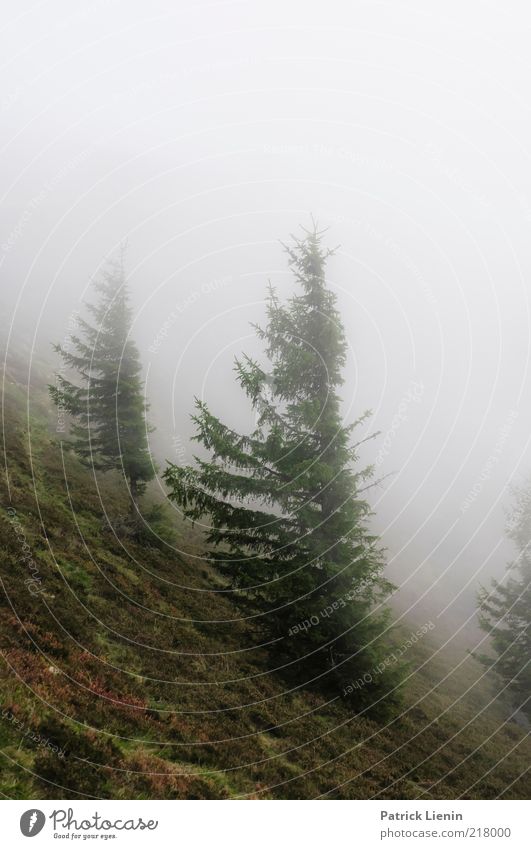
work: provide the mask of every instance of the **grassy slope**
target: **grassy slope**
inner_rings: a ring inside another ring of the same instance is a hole
[[[4,401],[11,500],[20,521],[18,536],[4,509],[1,513],[0,540],[3,579],[0,690],[3,714],[0,718],[0,745],[3,751],[1,789],[7,797],[227,798],[245,795],[263,798],[312,798],[328,792],[332,798],[387,798],[526,797],[530,789],[523,774],[530,759],[523,728],[505,720],[511,709],[501,697],[487,708],[499,684],[460,649],[438,649],[429,634],[407,655],[413,670],[406,689],[404,715],[383,728],[365,716],[354,716],[338,701],[327,705],[318,694],[301,690],[287,693],[276,674],[266,674],[266,655],[252,648],[261,640],[248,610],[227,593],[215,572],[193,554],[201,552],[201,540],[187,527],[178,526],[178,541],[189,554],[181,555],[113,535],[102,516],[102,502],[113,519],[127,510],[121,483],[110,476],[99,480],[100,495],[93,479],[71,454],[61,455],[42,384],[32,387],[29,424],[22,375],[11,372]],[[21,559],[20,527],[25,535],[43,591],[33,596],[24,582],[30,573],[28,562]],[[2,472],[1,504],[10,505]],[[60,758],[45,741],[58,745],[66,754]],[[423,623],[409,622],[407,632]]]

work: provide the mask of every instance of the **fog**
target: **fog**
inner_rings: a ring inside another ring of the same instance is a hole
[[[329,263],[329,284],[337,294],[350,348],[344,391],[344,416],[349,423],[369,407],[375,413],[359,437],[375,429],[382,434],[363,448],[362,462],[375,462],[382,484],[369,491],[375,526],[389,548],[389,574],[402,585],[401,606],[417,605],[442,618],[472,610],[477,585],[502,572],[511,551],[503,537],[504,511],[510,504],[510,485],[521,484],[531,470],[529,384],[531,191],[528,34],[522,26],[524,4],[394,2],[153,2],[4,2],[0,38],[3,78],[0,104],[2,189],[0,255],[2,333],[48,359],[53,370],[51,342],[65,339],[100,267],[127,241],[127,270],[135,308],[133,333],[142,353],[151,408],[153,450],[159,459],[192,460],[190,412],[196,394],[236,427],[252,427],[252,416],[232,376],[233,357],[241,352],[261,353],[249,322],[263,320],[267,280],[286,298],[295,290],[280,243],[315,216],[338,251]]]

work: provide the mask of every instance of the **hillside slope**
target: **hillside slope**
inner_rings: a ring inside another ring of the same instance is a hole
[[[268,671],[266,651],[255,648],[263,638],[245,600],[234,595],[201,557],[201,536],[175,519],[177,553],[147,531],[141,538],[132,534],[127,519],[127,499],[121,481],[109,474],[95,479],[70,452],[62,452],[42,381],[31,387],[28,416],[24,369],[7,373],[4,398],[5,465],[1,480],[2,646],[0,739],[2,752],[1,793],[11,798],[235,798],[312,798],[327,794],[329,798],[520,798],[530,795],[526,772],[529,756],[525,729],[508,720],[512,709],[503,696],[495,697],[500,684],[458,646],[437,646],[437,628],[423,637],[406,653],[411,672],[404,689],[404,714],[381,726],[365,715],[354,715],[337,699],[331,703],[309,689],[287,692],[284,678]],[[392,643],[398,646],[423,623],[411,621],[395,633]],[[158,497],[154,491],[146,499],[146,510]]]

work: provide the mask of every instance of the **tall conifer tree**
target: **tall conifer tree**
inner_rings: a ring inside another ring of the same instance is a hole
[[[492,581],[492,590],[482,589],[479,596],[481,626],[491,637],[492,648],[497,656],[496,660],[484,655],[480,658],[486,665],[493,668],[508,686],[516,704],[531,720],[531,490],[531,486],[516,493],[516,504],[509,522],[508,535],[517,548],[517,557],[509,566],[505,581]]]
[[[153,478],[155,472],[148,448],[146,415],[148,407],[145,401],[139,353],[135,343],[130,337],[132,315],[122,261],[109,265],[95,287],[101,298],[96,305],[86,305],[94,323],[78,317],[79,334],[73,335],[67,348],[59,345],[53,347],[62,357],[64,368],[56,375],[56,385],[50,387],[51,397],[58,407],[75,418],[72,427],[73,447],[86,465],[105,471],[118,468],[127,479],[133,504],[144,490],[147,482]],[[66,373],[76,371],[80,379],[77,383],[68,379]]]
[[[235,363],[237,378],[256,412],[257,426],[250,435],[241,435],[220,421],[203,402],[197,401],[196,438],[212,456],[207,460],[196,457],[196,467],[169,466],[164,474],[173,498],[192,521],[204,518],[209,522],[208,542],[213,546],[210,554],[235,585],[255,598],[272,639],[275,665],[299,680],[314,681],[351,696],[361,705],[381,699],[399,678],[398,666],[384,665],[383,641],[389,617],[380,604],[392,587],[382,576],[384,561],[378,541],[366,527],[371,508],[360,494],[373,469],[356,469],[357,453],[351,442],[351,431],[367,419],[368,413],[349,426],[343,426],[338,391],[346,355],[346,342],[334,294],[326,287],[325,264],[332,251],[322,247],[322,234],[315,227],[285,249],[300,292],[283,305],[271,286],[269,290],[266,327],[255,329],[264,344],[270,366],[267,370],[247,355]],[[386,709],[395,700],[385,699]]]

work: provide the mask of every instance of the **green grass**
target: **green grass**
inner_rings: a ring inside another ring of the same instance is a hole
[[[287,693],[284,680],[266,672],[270,661],[264,651],[252,648],[262,639],[242,599],[218,591],[225,586],[217,572],[199,558],[204,547],[198,532],[174,518],[172,533],[181,554],[148,538],[135,540],[120,523],[127,510],[127,497],[119,477],[108,475],[95,480],[70,451],[62,454],[43,383],[32,387],[29,421],[26,417],[26,393],[19,374],[8,379],[4,401],[9,488],[2,472],[2,505],[15,507],[19,524],[18,538],[4,508],[0,524],[2,575],[2,645],[0,741],[2,752],[1,792],[10,798],[236,798],[313,798],[327,793],[330,798],[521,798],[530,795],[525,773],[530,758],[525,729],[507,719],[513,709],[503,695],[495,697],[501,683],[466,654],[466,646],[453,643],[441,650],[434,630],[408,652],[411,674],[404,687],[404,714],[384,724],[351,712],[339,699],[329,703],[318,692],[300,689]],[[21,559],[21,529],[43,590],[34,596],[27,590],[28,562]],[[423,622],[408,621],[392,639],[397,643]],[[102,507],[123,532],[116,538],[104,519]],[[154,490],[144,499],[146,512],[161,498]],[[65,751],[60,758],[50,745]]]

